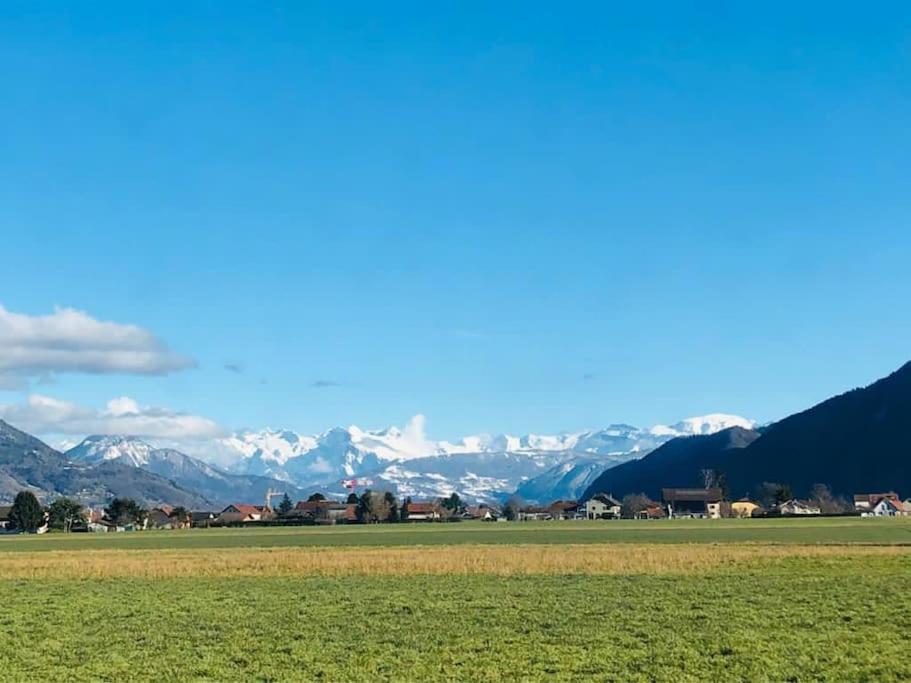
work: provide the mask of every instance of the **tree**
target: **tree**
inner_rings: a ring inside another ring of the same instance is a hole
[[[716,488],[721,490],[723,499],[726,500],[729,498],[729,492],[726,477],[724,473],[720,471],[712,469],[702,469],[701,473],[704,483],[705,489]]]
[[[403,501],[399,512],[400,516],[400,521],[404,522],[408,520],[408,510],[411,504],[412,504],[412,500],[410,496],[407,496]]]
[[[359,501],[357,494],[351,491],[348,496],[346,502],[347,505],[356,505]]]
[[[178,528],[182,528],[189,525],[191,516],[189,511],[184,506],[177,506],[172,511],[169,517]]]
[[[114,498],[109,505],[104,509],[105,517],[110,521],[115,524],[121,525],[126,524],[141,524],[147,515],[147,511],[140,506],[137,502],[132,499],[126,498]]]
[[[853,507],[845,498],[834,496],[829,486],[821,483],[817,483],[812,486],[810,502],[819,508],[823,514],[840,514],[851,510]]]
[[[316,492],[308,497],[307,502],[314,502],[323,501],[327,499],[322,493]],[[350,500],[351,496],[355,496],[355,500],[357,496],[353,493],[349,495],[349,504],[351,504]]]
[[[454,491],[449,497],[442,500],[441,503],[442,507],[447,510],[453,515],[459,514],[463,511],[464,507],[459,495]]]
[[[49,507],[48,512],[48,520],[50,528],[59,529],[65,532],[69,532],[72,528],[73,524],[84,518],[83,506],[76,501],[65,497],[61,497],[53,501]]]
[[[278,508],[278,512],[280,516],[284,516],[288,514],[293,508],[293,504],[290,498],[286,492],[279,504]],[[311,495],[310,500],[315,499]],[[313,494],[314,496],[318,495],[321,496],[321,494]]]
[[[387,508],[385,521],[390,522],[399,522],[400,520],[399,516],[398,501],[392,493],[387,491],[384,495],[384,500],[386,508]]]
[[[503,509],[504,517],[511,522],[517,519],[520,511],[524,506],[524,502],[522,498],[518,496],[512,496],[507,501]]]
[[[756,497],[763,506],[768,509],[793,498],[793,494],[789,485],[772,482],[763,482],[756,488]]]
[[[623,497],[621,504],[621,517],[628,519],[637,517],[635,516],[655,503],[643,493],[638,494],[628,494]]]
[[[20,491],[16,496],[9,514],[10,522],[13,527],[21,532],[33,533],[41,527],[44,521],[44,510],[33,493],[29,491]]]

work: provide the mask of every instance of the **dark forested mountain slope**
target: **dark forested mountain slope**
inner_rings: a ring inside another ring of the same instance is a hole
[[[705,468],[717,468],[722,471],[735,454],[759,438],[758,431],[734,427],[715,434],[675,438],[639,460],[631,461],[606,470],[589,486],[584,495],[586,499],[599,492],[610,493],[616,497],[631,493],[644,493],[658,500],[661,487],[683,487],[700,486],[703,482],[701,470]]]
[[[807,495],[815,483],[826,483],[838,494],[895,489],[905,495],[911,495],[911,362],[892,374],[864,388],[852,390],[773,424],[759,433],[735,428],[712,436],[675,439],[644,458],[608,470],[586,490],[586,497],[603,490],[616,495],[642,491],[654,496],[665,486],[687,486],[700,484],[700,469],[709,468],[724,473],[731,495],[739,496],[749,492],[764,481],[788,483],[797,495]]]

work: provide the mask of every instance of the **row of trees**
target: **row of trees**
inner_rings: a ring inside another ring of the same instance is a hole
[[[49,528],[69,532],[79,525],[85,525],[88,521],[88,511],[82,504],[75,500],[65,497],[56,498],[45,508],[31,491],[20,491],[16,496],[10,511],[10,520],[12,528],[21,532],[34,533],[46,524]],[[112,524],[123,525],[133,524],[140,525],[144,524],[149,512],[134,500],[129,498],[114,498],[104,510],[104,518]],[[186,508],[178,506],[171,511],[170,518],[179,523],[189,523],[190,513]]]
[[[406,497],[400,502],[393,493],[367,489],[360,495],[353,492],[347,496],[346,504],[355,506],[355,513],[359,523],[396,523],[408,520],[408,508],[412,503],[411,497]],[[459,517],[465,510],[465,506],[458,493],[453,493],[449,496],[438,500],[432,504],[442,520]],[[294,508],[291,501],[286,494],[276,509],[279,516],[286,515]],[[314,493],[308,498],[308,502],[325,501],[326,497],[320,493]]]
[[[50,527],[67,532],[71,530],[74,525],[84,520],[84,507],[76,501],[66,497],[56,498],[46,509],[31,491],[20,491],[16,496],[10,511],[10,522],[13,529],[23,532],[34,533],[46,524]]]
[[[828,485],[821,483],[815,483],[810,491],[809,503],[819,508],[823,514],[841,514],[853,511],[853,503],[843,496],[835,496]],[[789,484],[775,482],[763,482],[753,489],[753,499],[764,508],[771,509],[794,498],[794,492]],[[729,500],[730,493],[725,475],[720,470],[706,469],[701,471],[705,488],[717,488],[721,490],[724,500]]]

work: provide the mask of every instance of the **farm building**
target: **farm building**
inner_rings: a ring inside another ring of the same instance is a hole
[[[354,507],[342,502],[331,500],[316,500],[314,501],[304,501],[298,502],[294,509],[295,513],[300,516],[312,518],[314,520],[326,523],[335,523],[344,521],[348,521],[348,515],[349,507]]]
[[[409,521],[435,521],[441,519],[441,514],[438,506],[434,503],[420,502],[410,502],[405,505],[406,519]]]
[[[11,506],[0,506],[0,530],[7,530],[10,526],[10,512],[12,508]]]
[[[760,506],[755,502],[745,497],[731,503],[730,508],[731,516],[739,518],[748,518],[752,516],[755,511],[760,509]]]
[[[540,521],[553,519],[549,508],[538,506],[526,506],[519,510],[517,514],[517,521]]]
[[[700,489],[694,488],[664,488],[662,492],[662,499],[666,507],[668,518],[708,518],[717,519],[721,517],[721,504],[723,497],[721,489],[717,488]]]
[[[585,517],[590,520],[597,519],[619,519],[621,514],[621,503],[614,498],[610,494],[598,493],[585,502]]]

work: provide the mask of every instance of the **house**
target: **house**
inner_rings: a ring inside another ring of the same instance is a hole
[[[487,521],[496,521],[499,515],[497,510],[486,505],[481,505],[477,506],[471,506],[466,509],[463,516],[465,519]]]
[[[590,520],[597,519],[619,519],[621,515],[621,503],[614,498],[610,494],[598,493],[585,502],[585,518]]]
[[[717,519],[721,517],[721,506],[723,495],[720,488],[709,488],[705,489],[693,488],[664,488],[662,492],[662,499],[666,507],[668,518],[706,518]]]
[[[751,517],[755,511],[760,509],[760,506],[755,502],[746,497],[745,497],[731,503],[730,506],[731,516],[738,518],[747,518]]]
[[[634,513],[633,518],[636,519],[660,519],[665,517],[664,507],[657,503],[651,503],[644,508]]]
[[[892,517],[905,516],[904,504],[900,500],[896,500],[892,498],[882,497],[873,507],[868,514],[869,516],[882,517]]]
[[[441,514],[438,505],[434,503],[420,502],[410,502],[405,504],[405,512],[407,521],[436,521],[441,519]]]
[[[820,515],[821,511],[819,507],[813,505],[807,502],[796,499],[792,499],[781,503],[778,507],[779,513],[783,516],[814,515]]]
[[[210,511],[191,511],[190,516],[190,526],[193,528],[209,528],[215,521],[217,517],[217,513]]]
[[[543,521],[552,519],[552,515],[549,508],[540,506],[525,506],[518,511],[516,517],[517,521]]]
[[[316,500],[312,501],[299,501],[293,510],[297,515],[311,518],[317,522],[333,524],[342,521],[347,521],[347,516],[349,505],[340,501],[328,500]]]
[[[580,504],[574,500],[559,500],[550,504],[549,509],[552,519],[558,520],[577,519],[580,513]]]
[[[862,516],[871,516],[873,508],[883,499],[887,499],[899,505],[901,504],[898,494],[893,491],[880,493],[856,494],[853,497],[855,510],[861,513]]]
[[[146,519],[145,528],[150,529],[170,529],[174,526],[170,517],[170,513],[165,508],[171,506],[164,506],[152,509],[148,514]]]
[[[10,528],[10,513],[13,506],[0,506],[0,530],[6,530]]]
[[[226,524],[250,522],[260,521],[271,517],[271,510],[263,506],[244,504],[232,504],[223,509],[216,519],[217,523],[222,524]]]

